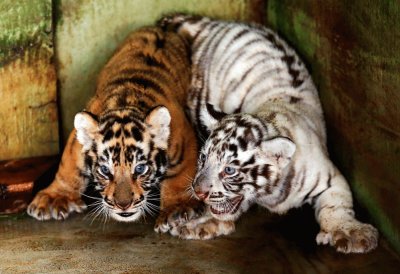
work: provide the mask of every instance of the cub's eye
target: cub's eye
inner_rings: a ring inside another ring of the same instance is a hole
[[[225,166],[224,173],[227,175],[232,175],[236,173],[236,169],[232,167],[228,166],[226,168]]]
[[[110,169],[105,165],[101,165],[100,168],[100,172],[104,175],[109,175],[110,173]]]
[[[207,157],[206,156],[204,153],[201,153],[200,155],[200,159],[203,163],[205,161]]]
[[[135,168],[135,174],[140,175],[145,174],[147,172],[148,168],[149,167],[145,164],[138,164]]]

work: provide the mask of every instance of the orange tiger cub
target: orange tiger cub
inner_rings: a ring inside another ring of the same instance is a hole
[[[86,109],[75,116],[74,125],[75,129],[71,133],[55,178],[51,185],[38,193],[28,208],[28,214],[39,220],[64,219],[72,212],[82,212],[86,206],[80,196],[90,184],[100,195],[97,208],[107,217],[126,222],[135,221],[147,213],[153,213],[154,189],[161,189],[161,212],[156,224],[156,231],[167,232],[171,222],[183,222],[186,216],[192,216],[197,213],[192,209],[197,202],[191,199],[186,190],[190,184],[190,178],[194,177],[197,158],[197,146],[195,134],[185,115],[184,110],[190,79],[190,62],[187,45],[178,35],[153,27],[147,27],[132,33],[104,67],[98,78],[96,93],[88,104]]]

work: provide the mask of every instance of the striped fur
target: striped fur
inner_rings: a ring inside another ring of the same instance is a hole
[[[305,66],[293,49],[274,32],[262,26],[212,20],[205,18],[178,15],[164,18],[161,22],[162,27],[174,29],[191,43],[192,53],[192,82],[188,102],[190,116],[198,131],[206,139],[198,164],[198,170],[192,187],[197,197],[209,205],[211,216],[225,222],[234,221],[253,204],[258,204],[274,212],[282,214],[293,208],[309,203],[313,205],[321,230],[316,239],[319,244],[332,244],[339,252],[368,252],[377,246],[378,231],[369,224],[363,224],[354,218],[351,192],[345,179],[329,159],[326,144],[326,136],[322,110],[315,86]],[[190,238],[196,238],[196,231],[185,228],[184,233]],[[201,219],[200,226],[207,227],[207,222]],[[189,226],[196,227],[195,220]]]
[[[71,134],[63,155],[55,180],[49,187],[39,192],[28,208],[28,213],[39,220],[56,219],[64,219],[73,211],[82,211],[85,206],[81,199],[84,191],[91,186],[100,194],[95,203],[96,207],[94,214],[103,214],[116,220],[126,222],[135,221],[147,213],[152,214],[156,213],[157,193],[161,187],[161,212],[156,228],[163,226],[168,230],[168,218],[177,210],[184,211],[183,206],[188,205],[193,208],[196,202],[191,199],[186,190],[190,184],[190,180],[195,174],[197,151],[196,137],[192,128],[184,113],[184,106],[190,81],[190,61],[187,44],[175,33],[163,31],[159,28],[143,28],[131,34],[104,67],[98,78],[96,93],[87,106],[86,111],[78,113],[75,117],[75,129]]]

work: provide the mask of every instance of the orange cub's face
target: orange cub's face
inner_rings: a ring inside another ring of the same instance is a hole
[[[168,163],[167,156],[168,139],[170,134],[170,115],[168,109],[161,106],[154,109],[143,119],[138,113],[131,109],[120,110],[109,112],[100,117],[96,117],[90,113],[84,112],[76,114],[74,124],[77,131],[77,140],[81,144],[84,155],[84,167],[81,173],[94,187],[101,195],[102,199],[97,203],[99,207],[97,210],[105,215],[119,221],[130,222],[137,220],[147,212],[151,214],[156,208],[152,202],[155,198],[150,192],[158,187],[166,172]]]

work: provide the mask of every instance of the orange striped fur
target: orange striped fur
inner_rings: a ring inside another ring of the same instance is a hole
[[[51,185],[38,193],[28,208],[28,213],[39,220],[64,219],[72,212],[81,212],[85,207],[81,197],[86,188],[92,184],[101,195],[97,202],[101,212],[119,221],[134,221],[143,216],[146,211],[152,213],[154,208],[151,204],[153,190],[161,187],[161,213],[156,225],[157,231],[168,232],[169,222],[176,221],[171,216],[178,212],[186,215],[195,212],[191,209],[196,202],[186,192],[194,175],[197,157],[197,144],[194,132],[185,115],[184,110],[190,79],[190,62],[187,45],[178,35],[153,27],[149,27],[133,32],[116,52],[105,66],[99,76],[95,95],[89,102],[85,111],[77,114],[75,118],[75,127],[68,140],[55,178]]]

